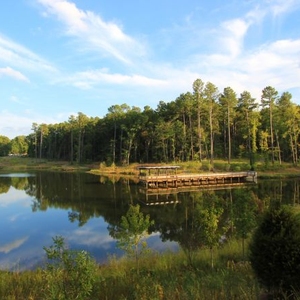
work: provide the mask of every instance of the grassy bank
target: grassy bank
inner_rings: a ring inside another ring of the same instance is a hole
[[[64,161],[59,161],[42,159],[38,159],[26,157],[21,157],[13,156],[11,157],[0,157],[0,172],[12,172],[29,171],[36,170],[69,171],[69,172],[76,171],[86,171],[90,170],[92,166],[87,164],[79,165],[75,163],[71,164],[70,162]]]
[[[298,177],[300,173],[300,167],[293,165],[289,163],[281,163],[283,164],[275,163],[274,165],[266,164],[262,162],[257,162],[254,170],[258,172],[258,178],[263,178],[267,179],[276,178],[289,178]],[[91,165],[91,169],[89,172],[96,174],[107,174],[129,175],[138,176],[138,169],[137,169],[140,164],[132,164],[128,166],[116,166],[114,165],[110,166],[100,163]],[[176,165],[181,167],[178,172],[193,173],[203,173],[210,172],[211,167],[209,161],[205,161],[201,162],[197,161],[188,162],[153,164],[142,164],[152,166],[159,165]],[[231,164],[228,164],[228,162],[223,160],[215,160],[214,165],[214,172],[233,172],[246,171],[250,170],[250,166],[248,160],[238,159],[231,161]]]
[[[0,157],[0,172],[14,172],[36,170],[62,171],[69,172],[78,171],[89,172],[97,175],[102,174],[107,175],[114,174],[130,176],[138,176],[138,171],[137,167],[142,164],[134,163],[127,166],[109,165],[109,166],[102,162],[97,162],[82,164],[72,163],[65,161],[60,161],[30,158],[26,157]],[[277,162],[273,165],[262,162],[257,162],[255,166],[259,178],[280,178],[297,177],[300,173],[300,167],[287,163],[282,163],[281,165]],[[240,159],[234,159],[229,165],[227,161],[221,160],[214,160],[214,172],[224,172],[233,171],[231,172],[245,171],[249,170],[250,166],[248,160]],[[207,160],[201,162],[197,161],[173,163],[169,163],[168,165],[178,165],[180,168],[179,172],[199,173],[210,172],[211,167],[209,161]],[[160,164],[143,164],[144,165],[167,165],[166,163]]]
[[[82,299],[175,299],[181,300],[200,299],[258,299],[261,292],[248,262],[243,260],[241,256],[241,243],[233,242],[215,251],[215,265],[213,270],[210,265],[210,253],[206,250],[201,250],[193,255],[193,259],[188,264],[187,256],[182,252],[178,253],[152,254],[145,258],[141,259],[138,272],[134,261],[127,259],[121,259],[117,260],[112,257],[106,265],[98,266],[96,275],[90,295]],[[33,300],[42,299],[54,299],[50,297],[51,284],[58,284],[57,281],[49,281],[49,274],[47,270],[39,269],[35,271],[17,272],[0,272],[0,299],[29,299]],[[64,297],[62,290],[62,299],[69,299]]]

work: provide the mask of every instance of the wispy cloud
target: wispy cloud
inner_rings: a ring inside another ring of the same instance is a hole
[[[29,79],[24,75],[20,72],[11,68],[12,67],[6,67],[4,68],[0,68],[0,77],[3,76],[11,77],[11,78],[22,81],[29,82]]]
[[[133,57],[143,56],[145,53],[145,49],[142,44],[130,36],[125,34],[120,25],[112,22],[105,22],[101,17],[90,11],[85,11],[78,8],[74,3],[64,0],[37,0],[46,10],[44,16],[54,15],[65,27],[65,34],[78,38],[80,40],[82,48],[88,48],[91,50],[99,52],[106,56],[108,55],[126,64],[131,64]]]
[[[13,74],[15,77],[18,71],[13,72],[13,69],[9,66],[14,66],[18,68],[25,69],[30,71],[41,72],[45,71],[50,72],[55,72],[57,69],[48,62],[23,46],[1,35],[0,36],[0,62],[4,63],[10,67],[5,68],[6,73]],[[23,79],[27,77],[24,76]]]
[[[21,102],[17,96],[11,96],[10,99],[10,101],[18,104],[24,104],[22,101]]]
[[[64,33],[78,40],[81,49],[97,52],[114,58],[128,66],[135,64],[135,73],[128,69],[124,73],[112,72],[108,69],[93,69],[67,74],[59,78],[55,82],[74,86],[81,89],[90,89],[96,86],[116,84],[120,86],[149,87],[169,90],[175,87],[189,88],[195,78],[203,76],[223,86],[225,80],[229,86],[233,81],[239,87],[247,87],[246,79],[251,81],[247,84],[252,88],[252,81],[259,77],[266,79],[274,69],[285,64],[288,60],[289,64],[295,58],[296,52],[289,58],[285,56],[287,48],[283,49],[280,55],[274,48],[276,44],[268,44],[252,49],[244,48],[244,43],[247,38],[248,31],[251,27],[261,23],[268,14],[282,14],[290,10],[297,0],[287,0],[280,11],[277,7],[283,4],[283,0],[267,0],[263,3],[255,1],[251,8],[242,15],[236,18],[224,20],[207,29],[212,33],[212,40],[205,42],[211,44],[209,53],[195,54],[199,40],[190,35],[194,42],[194,47],[191,40],[185,42],[194,49],[193,54],[188,56],[180,64],[168,63],[168,57],[164,62],[152,60],[147,60],[147,56],[142,57],[147,51],[141,42],[126,34],[121,26],[112,22],[106,22],[98,15],[90,11],[81,10],[73,2],[65,0],[36,0],[43,7],[45,17],[54,16],[64,25]],[[187,31],[178,25],[165,31],[170,36],[177,40],[184,34],[186,40]],[[192,25],[193,20],[189,19],[187,25],[189,30],[196,27]],[[261,59],[265,57],[273,58],[263,64]],[[257,82],[253,82],[253,86],[257,86]],[[172,43],[167,47],[173,47]],[[187,79],[191,81],[187,85]],[[295,71],[290,69],[291,74]]]
[[[110,73],[105,69],[93,70],[78,72],[73,75],[63,78],[62,82],[73,85],[79,88],[85,89],[89,89],[96,85],[111,84],[123,85],[130,86],[143,86],[147,87],[160,86],[165,86],[165,81],[161,79],[150,78],[148,77],[136,74],[131,75],[127,75],[116,73]]]
[[[299,0],[267,0],[266,3],[269,4],[270,9],[273,15],[276,17],[278,16],[294,10],[295,10],[300,7],[300,3]]]

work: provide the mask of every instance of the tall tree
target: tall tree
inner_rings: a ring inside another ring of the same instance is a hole
[[[85,128],[87,124],[89,119],[86,115],[81,112],[79,112],[76,119],[76,127],[78,134],[78,138],[77,157],[77,163],[80,163],[82,159],[82,155],[83,151]]]
[[[150,106],[145,106],[143,111],[142,113],[144,117],[145,123],[142,129],[141,134],[141,141],[140,146],[142,152],[143,149],[143,153],[141,156],[142,161],[144,161],[149,162],[150,156],[153,153],[152,149],[155,138],[155,125],[157,122],[157,115],[154,110],[149,107]]]
[[[112,151],[112,162],[115,163],[116,161],[116,155],[117,131],[117,127],[119,127],[120,134],[119,136],[120,144],[120,148],[122,148],[122,139],[123,129],[121,126],[121,120],[124,116],[130,109],[130,108],[127,104],[124,104],[120,105],[114,105],[108,108],[108,114],[105,116],[109,119],[113,120],[113,130]],[[122,155],[121,150],[120,149],[120,157],[119,159],[121,163],[122,159],[121,155]]]
[[[278,100],[277,104],[278,108],[276,116],[280,134],[283,140],[284,139],[288,138],[289,142],[286,146],[290,149],[290,153],[292,160],[295,165],[298,163],[298,152],[299,148],[298,144],[300,133],[300,108],[296,104],[292,103],[291,98],[292,100],[292,95],[288,92],[284,92]]]
[[[278,92],[273,87],[269,86],[268,86],[263,89],[261,99],[261,103],[262,107],[265,107],[269,109],[269,122],[270,128],[271,150],[272,164],[274,164],[275,159],[274,140],[273,118],[273,114],[275,106],[275,102],[278,96]]]
[[[47,135],[49,130],[48,129],[48,125],[43,123],[44,124],[41,124],[38,128],[40,134],[40,138],[39,145],[40,143],[39,152],[39,157],[41,160],[42,156],[43,146],[43,141],[44,135]]]
[[[68,121],[70,129],[70,160],[71,164],[73,164],[74,156],[74,132],[76,125],[76,117],[73,115],[71,115]]]
[[[197,110],[197,130],[198,136],[199,160],[202,161],[202,137],[201,118],[203,108],[204,90],[204,82],[200,79],[196,79],[193,83],[193,89],[195,98],[196,96]]]
[[[31,128],[34,132],[34,143],[35,151],[34,149],[35,155],[36,160],[37,158],[37,138],[38,128],[38,124],[34,122],[32,125],[32,128]]]
[[[210,142],[210,168],[213,169],[214,165],[214,135],[218,130],[218,120],[217,116],[218,110],[218,105],[217,100],[219,95],[218,88],[213,84],[209,82],[208,82],[205,87],[204,92],[204,99],[206,107],[208,112],[209,120]]]
[[[185,148],[188,149],[187,153],[187,157],[188,161],[189,159],[193,160],[194,158],[194,137],[193,132],[194,134],[193,117],[194,103],[192,94],[188,92],[189,93],[182,94],[177,98],[174,104],[175,104],[175,109],[176,111],[176,107],[179,108],[182,115],[182,121],[184,126],[183,129],[184,130],[183,135],[187,138],[186,143],[187,141]],[[177,116],[175,114],[175,118],[171,120],[173,123]]]
[[[228,164],[232,163],[231,162],[232,149],[231,132],[232,121],[235,115],[235,111],[237,103],[237,98],[236,94],[233,90],[232,88],[228,87],[224,88],[223,94],[220,97],[220,103],[224,113],[225,113],[227,126],[227,132],[228,152]]]
[[[258,129],[259,118],[259,114],[257,111],[258,104],[248,91],[245,91],[240,94],[238,101],[237,109],[238,115],[238,123],[239,121],[238,127],[242,137],[245,136],[246,138],[246,145],[247,151],[249,155],[250,163],[251,168],[254,168],[254,154],[257,150],[256,141],[256,137]]]
[[[143,127],[145,118],[141,113],[141,110],[137,107],[133,107],[125,114],[124,119],[122,126],[122,129],[125,131],[126,137],[124,137],[124,147],[125,159],[124,159],[126,164],[129,164],[130,162],[131,153],[134,145],[135,144],[137,143],[137,138]]]

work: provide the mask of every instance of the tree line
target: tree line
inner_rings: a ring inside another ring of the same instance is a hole
[[[231,87],[226,87],[221,93],[216,85],[210,82],[205,83],[200,79],[196,79],[192,85],[192,92],[181,93],[175,100],[168,102],[160,101],[155,110],[146,105],[143,109],[125,104],[119,105],[112,105],[104,117],[89,117],[80,111],[77,115],[71,115],[67,121],[56,124],[32,124],[32,133],[25,137],[19,136],[11,140],[4,136],[0,136],[0,155],[25,153],[31,157],[59,160],[67,160],[73,163],[78,163],[96,161],[104,162],[108,165],[115,164],[127,164],[135,162],[153,162],[196,161],[209,160],[212,168],[214,159],[226,159],[230,165],[232,158],[248,158],[251,166],[255,166],[255,160],[258,156],[271,163],[286,161],[294,164],[298,163],[300,124],[300,107],[292,102],[292,93],[284,92],[280,95],[274,87],[268,86],[262,90],[261,99],[254,99],[249,91],[242,92],[239,96]]]

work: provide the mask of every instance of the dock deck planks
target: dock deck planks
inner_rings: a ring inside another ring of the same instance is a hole
[[[240,172],[236,172],[202,173],[197,174],[191,173],[183,173],[177,174],[178,166],[165,166],[161,167],[140,167],[140,174],[139,179],[140,183],[149,188],[159,188],[163,187],[166,188],[170,187],[191,186],[206,186],[218,184],[229,184],[247,182],[251,181],[254,182],[257,180],[257,172],[253,171]]]

